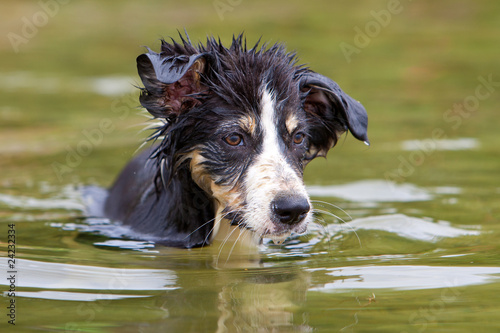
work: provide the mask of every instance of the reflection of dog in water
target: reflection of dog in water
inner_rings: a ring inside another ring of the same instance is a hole
[[[140,103],[160,122],[150,139],[157,144],[142,153],[127,165],[109,191],[104,210],[104,216],[129,226],[143,239],[151,240],[170,246],[190,248],[209,244],[218,233],[239,230],[239,235],[250,236],[254,239],[270,238],[280,243],[292,233],[303,234],[312,218],[311,205],[302,180],[303,169],[309,161],[318,156],[325,156],[341,134],[348,130],[358,139],[367,142],[367,114],[362,105],[343,92],[335,82],[303,66],[297,65],[295,54],[287,53],[281,44],[247,47],[246,42],[241,35],[234,38],[229,49],[210,37],[205,44],[195,45],[181,36],[181,43],[162,41],[160,54],[150,51],[137,58],[138,71],[144,85],[141,90]]]
[[[306,299],[307,291],[311,284],[311,277],[309,272],[301,270],[298,266],[290,266],[285,268],[274,268],[243,270],[217,270],[215,274],[203,274],[203,283],[200,284],[192,274],[187,274],[177,280],[180,288],[168,291],[159,295],[150,309],[154,314],[163,311],[163,318],[149,324],[149,331],[156,332],[214,332],[219,333],[242,332],[311,332],[315,330],[310,326],[309,313],[310,309],[306,307]],[[193,282],[197,287],[192,287]],[[189,316],[189,320],[184,319]]]

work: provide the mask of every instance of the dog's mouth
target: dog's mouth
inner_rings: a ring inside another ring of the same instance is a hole
[[[289,232],[285,233],[277,235],[271,235],[268,237],[264,237],[266,238],[270,238],[276,246],[277,245],[282,245],[285,241],[291,234],[292,233]]]
[[[244,215],[240,212],[229,212],[224,214],[224,219],[228,220],[231,226],[236,226],[243,229],[256,233],[260,238],[267,238],[272,240],[274,244],[279,245],[283,244],[285,240],[293,234],[297,234],[299,235],[305,233],[307,229],[307,221],[303,221],[295,225],[289,225],[278,222],[271,222],[270,227],[266,228],[262,230],[257,230],[258,228],[253,227],[251,223],[245,220]]]
[[[280,245],[289,237],[293,234],[298,235],[304,234],[307,230],[307,225],[308,225],[307,221],[303,221],[295,226],[284,225],[280,223],[275,224],[272,229],[267,229],[262,233],[261,238],[268,238],[272,240],[276,245]]]

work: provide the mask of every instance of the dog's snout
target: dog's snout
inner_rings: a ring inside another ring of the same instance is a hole
[[[273,212],[279,221],[285,224],[295,224],[303,220],[306,216],[310,209],[310,206],[307,198],[300,196],[284,196],[276,198],[272,201],[271,206]]]

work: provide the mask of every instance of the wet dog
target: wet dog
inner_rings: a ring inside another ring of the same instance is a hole
[[[159,123],[149,140],[156,142],[127,165],[109,190],[104,209],[105,216],[128,226],[137,233],[137,237],[176,247],[190,248],[208,245],[227,225],[249,234],[255,239],[270,238],[279,243],[292,234],[303,234],[312,220],[311,204],[302,179],[304,166],[315,157],[324,156],[334,146],[342,133],[349,131],[358,139],[367,142],[367,114],[362,105],[342,91],[334,81],[298,64],[294,53],[288,53],[281,44],[247,47],[245,39],[239,34],[227,48],[219,40],[208,38],[206,44],[193,45],[187,36],[176,42],[162,41],[160,54],[150,51],[137,57],[138,72],[144,86],[141,90],[140,103]]]

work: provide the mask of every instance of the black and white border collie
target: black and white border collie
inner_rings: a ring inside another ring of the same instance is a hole
[[[315,157],[324,156],[336,143],[340,135],[348,130],[358,139],[367,142],[367,115],[364,107],[341,90],[335,82],[297,63],[295,53],[288,53],[281,44],[247,47],[243,36],[234,37],[228,49],[218,40],[209,37],[206,44],[193,45],[188,37],[170,43],[162,40],[160,53],[150,51],[137,57],[138,72],[144,85],[141,90],[140,103],[160,123],[150,138],[154,143],[126,166],[108,193],[104,208],[104,215],[111,220],[122,222],[137,233],[136,237],[175,247],[189,248],[207,245],[223,230],[239,230],[257,240],[268,237],[279,243],[292,234],[303,234],[313,218],[311,204],[302,179],[304,166]]]

